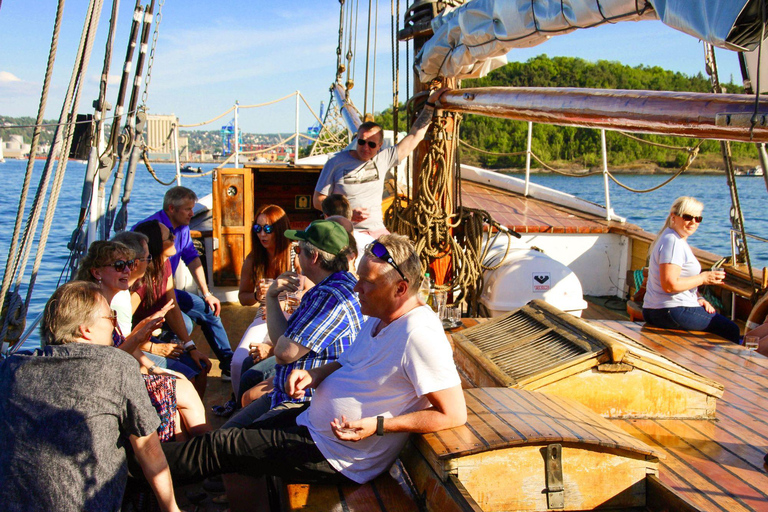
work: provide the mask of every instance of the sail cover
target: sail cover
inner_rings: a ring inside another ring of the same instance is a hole
[[[439,76],[457,78],[479,77],[506,63],[506,54],[512,49],[538,45],[555,35],[565,34],[578,29],[622,21],[659,20],[672,27],[719,47],[734,50],[754,49],[760,40],[761,24],[760,0],[483,0],[471,0],[462,6],[445,12],[432,20],[433,37],[425,43],[415,62],[421,81],[427,82]]]

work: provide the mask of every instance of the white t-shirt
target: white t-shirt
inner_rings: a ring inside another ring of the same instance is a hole
[[[643,308],[654,309],[660,309],[678,307],[700,307],[696,288],[677,293],[667,293],[662,289],[660,279],[660,264],[673,264],[681,267],[680,277],[690,277],[700,274],[701,266],[687,242],[672,228],[667,228],[660,236],[650,258],[648,280],[643,304]]]
[[[375,238],[368,234],[357,230],[353,230],[353,235],[355,239],[358,251],[358,255],[355,261],[355,270],[359,269],[360,262],[365,253],[365,247],[369,244],[375,240]]]
[[[132,307],[130,294],[130,290],[122,290],[115,294],[110,304],[110,307],[117,312],[117,323],[124,337],[129,335],[132,329]]]
[[[342,151],[327,161],[320,174],[315,190],[325,196],[336,193],[344,195],[348,200],[352,209],[366,208],[370,217],[354,225],[355,230],[372,231],[384,229],[383,216],[381,205],[385,178],[388,170],[399,163],[396,145],[382,149],[370,161],[364,162],[352,156],[351,151]]]
[[[380,321],[376,318],[369,318],[350,349],[344,352],[338,361],[343,366],[327,377],[315,391],[310,407],[297,418],[297,424],[306,426],[320,451],[334,468],[355,482],[362,483],[369,481],[388,469],[396,459],[408,439],[409,433],[388,433],[383,436],[374,435],[358,442],[344,442],[335,437],[330,427],[331,420],[345,416],[350,420],[376,416],[393,417],[428,408],[431,402],[424,395],[460,385],[460,379],[454,363],[451,348],[438,318],[429,306],[420,306],[407,313],[380,331],[375,338],[371,334]]]

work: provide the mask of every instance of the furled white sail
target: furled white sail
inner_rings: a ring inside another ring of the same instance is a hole
[[[734,49],[754,48],[759,40],[761,19],[758,0],[493,0],[472,0],[437,17],[431,22],[434,34],[425,44],[416,59],[416,67],[423,83],[440,76],[459,78],[479,77],[506,63],[506,55],[511,49],[538,45],[555,35],[565,34],[577,29],[622,21],[655,20],[661,19],[665,24],[720,47]]]

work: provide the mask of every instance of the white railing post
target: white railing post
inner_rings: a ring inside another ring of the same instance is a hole
[[[239,111],[239,101],[236,101],[234,108],[234,155],[235,153],[234,166],[235,168],[239,168],[239,154],[240,150],[239,145],[239,121],[238,117]]]
[[[524,196],[528,197],[529,193],[530,173],[531,152],[532,138],[532,131],[533,123],[529,121],[528,124],[527,145],[526,156],[526,168],[525,181]]]
[[[606,142],[605,131],[603,128],[601,131],[601,148],[603,164],[603,172],[605,195],[606,220],[611,220],[611,210],[609,188],[608,166],[607,161],[607,155]]]
[[[181,186],[180,160],[179,149],[178,124],[178,117],[173,125],[174,143],[175,166],[176,168],[176,180],[177,186]]]
[[[299,158],[299,121],[300,93],[297,89],[296,94],[296,101],[295,124],[295,135],[294,148],[295,152],[294,159],[294,166]]]

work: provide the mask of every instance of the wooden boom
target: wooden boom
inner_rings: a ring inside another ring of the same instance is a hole
[[[755,97],[747,95],[680,92],[566,88],[499,87],[457,89],[444,93],[440,100],[440,107],[448,111],[476,114],[549,124],[671,135],[697,138],[754,142],[768,142],[768,100],[760,99],[755,116]],[[752,128],[753,115],[756,122]]]

